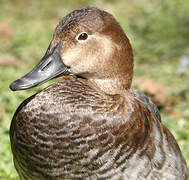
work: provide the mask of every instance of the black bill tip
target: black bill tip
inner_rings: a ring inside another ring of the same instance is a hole
[[[27,82],[27,79],[22,78],[24,79],[19,79],[11,83],[9,87],[12,91],[21,90],[28,89],[29,87],[34,85],[35,84],[31,84],[28,80]]]
[[[20,82],[21,81],[17,80],[13,82],[9,85],[9,88],[13,91],[14,91],[18,90],[17,85],[18,84],[23,84],[21,83]],[[18,81],[19,81],[19,82],[18,82]]]

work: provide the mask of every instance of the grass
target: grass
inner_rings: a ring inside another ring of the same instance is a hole
[[[50,41],[54,29],[59,20],[69,12],[74,9],[87,5],[94,6],[104,9],[112,13],[121,24],[128,36],[133,47],[135,58],[135,76],[144,76],[160,83],[164,85],[169,95],[175,99],[176,103],[171,107],[174,113],[167,113],[165,109],[161,110],[163,122],[171,131],[177,140],[187,162],[189,164],[189,85],[189,68],[184,68],[180,72],[180,60],[182,56],[189,57],[189,12],[189,3],[185,0],[177,0],[173,1],[169,0],[159,0],[155,1],[145,0],[138,1],[120,0],[119,1],[113,0],[109,1],[105,0],[90,1],[84,0],[70,0],[68,4],[66,0],[45,1],[31,0],[33,1],[19,0],[12,1],[8,0],[0,0],[0,24],[7,24],[6,33],[2,35],[0,30],[0,57],[8,56],[14,59],[14,63],[0,65],[0,160],[0,180],[10,180],[19,179],[13,165],[8,132],[12,116],[19,104],[29,96],[40,89],[44,88],[47,84],[35,89],[18,92],[11,92],[8,87],[11,82],[24,74],[35,65],[44,53]]]

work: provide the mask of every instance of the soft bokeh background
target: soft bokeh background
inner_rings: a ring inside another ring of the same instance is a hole
[[[147,93],[157,104],[160,109],[164,124],[169,128],[176,138],[180,146],[184,156],[189,164],[189,5],[188,0],[98,0],[94,1],[86,0],[55,0],[51,1],[43,0],[13,0],[0,0],[0,180],[8,180],[19,179],[13,165],[8,132],[12,116],[19,104],[30,95],[47,86],[46,84],[38,88],[30,90],[18,92],[11,92],[8,86],[14,80],[25,74],[38,62],[45,52],[51,39],[55,27],[59,20],[68,13],[76,8],[89,5],[99,7],[113,14],[120,23],[127,34],[130,40],[134,50],[135,60],[135,75],[132,87],[136,87]]]

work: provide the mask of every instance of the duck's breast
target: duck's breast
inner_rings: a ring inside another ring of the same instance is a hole
[[[169,135],[168,130],[164,129],[159,120],[157,120],[147,107],[144,102],[140,102],[137,98],[136,93],[127,92],[124,96],[117,95],[113,96],[106,95],[90,87],[85,80],[70,78],[66,78],[60,83],[53,85],[24,101],[20,106],[14,115],[10,130],[12,147],[15,165],[20,175],[24,179],[85,179],[121,179],[147,179],[153,177],[155,172],[158,177],[163,177],[164,171],[172,162],[177,163],[177,169],[182,170],[178,164],[178,159],[174,157],[170,158],[167,164],[165,163],[166,159],[166,153],[180,157],[182,156],[179,150],[174,151],[175,141],[170,146],[168,136],[172,140],[173,137]],[[174,166],[168,173],[173,173],[173,177],[180,174],[174,171]]]

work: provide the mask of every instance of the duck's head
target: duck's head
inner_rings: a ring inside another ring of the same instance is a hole
[[[76,10],[69,14],[61,20],[56,28],[53,38],[45,55],[36,67],[30,72],[21,78],[13,82],[9,87],[13,90],[18,90],[27,89],[38,85],[58,76],[71,74],[85,78],[92,82],[97,87],[106,93],[111,94],[115,94],[120,93],[130,88],[133,74],[133,58],[132,49],[128,39],[120,25],[111,14],[93,7],[85,7],[80,9]]]

